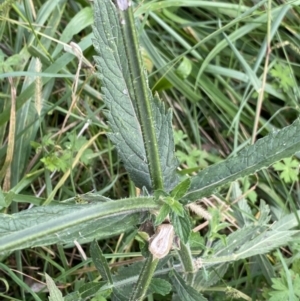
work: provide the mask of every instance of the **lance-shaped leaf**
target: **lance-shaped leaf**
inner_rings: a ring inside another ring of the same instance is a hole
[[[118,18],[115,8],[110,1],[95,1],[95,17],[94,36],[95,34],[94,46],[99,55],[95,59],[100,70],[100,78],[102,82],[102,91],[108,111],[106,114],[113,133],[109,135],[110,138],[117,147],[119,155],[124,163],[126,168],[135,184],[139,187],[146,186],[149,190],[151,187],[151,182],[141,130],[134,104],[130,96],[133,88],[129,80],[129,74],[128,63],[124,46]]]
[[[203,268],[207,268],[213,265],[235,261],[257,255],[267,253],[276,248],[286,245],[295,239],[294,235],[298,235],[300,231],[294,230],[278,231],[274,230],[266,231],[256,236],[252,229],[248,227],[238,230],[236,234],[234,233],[229,235],[226,246],[220,249],[222,242],[218,242],[214,248],[220,250],[212,256],[202,257],[197,258],[194,262],[196,268],[200,269]],[[229,244],[233,237],[243,240],[243,243],[234,243],[232,247]],[[244,234],[252,236],[254,238],[247,240],[245,243]]]
[[[90,246],[90,253],[94,264],[97,269],[104,280],[109,282],[111,284],[113,283],[111,273],[109,267],[105,258],[101,250],[96,241],[93,241]]]
[[[175,187],[179,182],[179,178],[177,174],[176,175],[176,170],[179,164],[177,158],[175,157],[174,150],[175,149],[172,125],[172,112],[170,109],[166,111],[164,103],[157,98],[159,97],[154,97],[154,102],[152,106],[153,111],[155,131],[156,133],[159,153],[165,191],[169,191]]]
[[[191,186],[188,193],[184,196],[184,200],[186,203],[194,201],[202,197],[211,195],[214,190],[222,185],[229,183],[240,178],[254,173],[261,169],[265,168],[282,159],[290,156],[300,150],[300,119],[298,119],[291,125],[286,127],[281,130],[274,132],[263,138],[258,140],[255,144],[245,148],[235,156],[228,159],[220,163],[211,166],[200,172],[196,176],[191,179]]]
[[[37,246],[59,243],[65,244],[72,243],[76,240],[82,243],[86,243],[94,239],[99,239],[114,235],[123,232],[141,222],[141,216],[138,212],[157,209],[157,206],[153,199],[148,197],[130,198],[114,201],[103,197],[105,202],[90,203],[82,205],[75,205],[63,204],[38,207],[10,215],[4,214],[0,214],[0,220],[2,221],[0,225],[0,253],[9,252],[14,250]]]
[[[294,240],[293,235],[297,234],[300,232],[291,230],[283,231],[269,230],[257,235],[257,231],[261,227],[252,225],[239,230],[231,234],[227,238],[226,246],[221,241],[217,242],[213,249],[214,249],[215,253],[206,257],[199,257],[194,261],[195,267],[200,270],[196,274],[193,287],[198,290],[212,285],[219,281],[225,273],[230,262],[251,257],[256,255],[268,253],[273,249],[283,246]]]
[[[61,292],[57,287],[55,283],[50,276],[46,273],[45,275],[46,281],[50,296],[49,297],[49,301],[64,301],[64,299]]]
[[[205,301],[207,300],[201,293],[197,291],[193,288],[187,285],[185,280],[174,270],[170,273],[170,278],[172,279],[173,285],[176,289],[179,299],[179,300],[186,301]]]
[[[166,111],[164,105],[157,99],[153,98],[146,82],[144,69],[141,65],[138,49],[137,40],[131,39],[134,35],[135,31],[133,22],[123,19],[122,15],[129,17],[128,13],[131,9],[128,5],[128,1],[117,1],[118,12],[110,0],[96,0],[95,7],[94,46],[99,55],[95,59],[99,68],[102,85],[102,91],[107,108],[107,118],[112,130],[110,138],[116,146],[127,171],[137,187],[146,187],[150,192],[155,188],[164,188],[170,191],[176,184],[178,179],[175,173],[177,166],[177,161],[174,155],[174,146],[171,122],[171,113]]]

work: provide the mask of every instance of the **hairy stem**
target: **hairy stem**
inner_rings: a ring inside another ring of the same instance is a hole
[[[121,19],[121,28],[127,57],[130,70],[131,79],[135,96],[134,99],[136,103],[137,111],[142,130],[143,137],[152,185],[153,190],[162,189],[164,187],[162,171],[159,156],[157,137],[156,138],[154,119],[152,105],[152,96],[147,84],[146,76],[139,48],[139,43],[135,27],[135,22],[131,4],[130,7],[126,0],[118,0],[116,5],[119,10],[119,14]]]
[[[151,253],[148,258],[147,258],[139,276],[138,281],[133,292],[133,293],[130,298],[129,301],[138,301],[143,300],[146,295],[149,286],[154,273],[156,268],[159,261],[159,259],[153,259],[153,257]]]

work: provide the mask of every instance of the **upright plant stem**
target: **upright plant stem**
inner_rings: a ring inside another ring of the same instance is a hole
[[[137,113],[142,131],[143,139],[152,185],[152,190],[164,189],[164,187],[162,170],[160,160],[159,151],[155,128],[154,111],[153,113],[152,103],[153,99],[147,84],[146,77],[139,48],[139,42],[137,36],[132,8],[129,4],[129,0],[116,0],[115,2],[119,12],[122,32],[125,49],[129,67],[134,96],[133,99],[135,101]],[[130,299],[131,301],[142,300],[146,294],[154,272],[159,260],[150,254],[146,260],[141,272],[134,291]]]
[[[135,22],[132,7],[129,5],[127,0],[118,0],[116,5],[119,9],[119,13],[121,18],[121,28],[130,71],[131,79],[135,96],[134,99],[136,103],[137,111],[142,130],[142,132],[146,153],[153,190],[162,189],[164,188],[162,171],[160,162],[157,139],[155,131],[154,116],[153,116],[151,92],[148,87],[144,68],[139,48],[139,43],[135,27]]]
[[[130,301],[138,301],[143,300],[143,299],[146,295],[149,286],[154,273],[156,268],[159,261],[159,259],[153,259],[153,255],[151,253],[148,258],[147,258],[143,267],[140,274],[139,278],[132,295],[131,296],[129,300]]]
[[[192,281],[194,276],[195,268],[193,262],[193,260],[190,247],[188,243],[186,244],[185,244],[182,242],[181,241],[180,248],[177,252],[180,260],[184,269],[184,271],[187,276],[187,282],[189,285]]]

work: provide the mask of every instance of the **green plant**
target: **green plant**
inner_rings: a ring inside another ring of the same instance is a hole
[[[296,160],[292,158],[287,158],[282,160],[284,161],[282,162],[276,162],[273,166],[276,171],[280,172],[280,178],[284,180],[285,183],[290,183],[296,181],[297,181],[298,177],[299,162]]]
[[[272,278],[272,290],[270,289],[265,291],[264,294],[266,298],[266,300],[274,301],[285,300],[298,300],[300,296],[300,281],[299,274],[295,274],[292,270],[287,270],[287,274],[283,271],[280,272],[280,277],[276,278]]]
[[[289,230],[296,225],[296,217],[292,215],[286,216],[273,226],[268,224],[270,217],[269,207],[262,201],[259,209],[261,216],[257,219],[245,202],[237,219],[240,229],[227,235],[217,233],[227,224],[218,225],[218,219],[214,217],[210,231],[211,248],[197,250],[201,255],[192,256],[190,245],[190,223],[186,205],[215,192],[219,187],[264,168],[277,161],[295,153],[300,147],[299,121],[258,141],[255,145],[249,146],[234,157],[205,169],[195,176],[188,178],[180,178],[176,173],[177,163],[174,152],[170,111],[166,111],[164,105],[158,97],[152,95],[148,87],[139,51],[132,10],[128,5],[127,0],[118,0],[115,7],[109,0],[97,0],[95,4],[95,47],[99,54],[97,61],[101,75],[101,79],[107,110],[107,117],[112,130],[110,137],[117,149],[132,180],[142,191],[142,196],[118,200],[112,200],[95,193],[79,196],[87,204],[78,204],[75,197],[62,204],[53,203],[53,194],[48,197],[47,202],[52,202],[49,206],[39,207],[11,215],[2,214],[0,249],[4,256],[12,251],[30,247],[60,243],[67,244],[77,240],[83,243],[92,242],[90,252],[95,265],[102,278],[103,282],[92,282],[82,285],[76,292],[65,296],[65,300],[84,299],[97,295],[107,298],[110,294],[116,299],[127,300],[135,284],[130,300],[142,300],[146,295],[155,293],[163,295],[172,294],[182,300],[205,300],[201,292],[218,281],[225,273],[230,262],[265,253],[289,242],[297,231]],[[152,220],[156,227],[154,236],[148,241],[144,242],[145,247],[142,251],[147,260],[120,269],[116,275],[112,274],[100,249],[94,241],[120,233],[148,220]],[[176,256],[170,253],[174,232],[180,239],[180,244],[175,244]],[[8,199],[13,196],[7,192],[3,197]],[[170,224],[162,224],[169,216]]]

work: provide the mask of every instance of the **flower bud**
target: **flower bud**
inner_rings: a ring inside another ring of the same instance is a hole
[[[164,257],[168,254],[172,247],[174,235],[174,230],[173,225],[169,224],[161,224],[161,225],[157,227],[156,232],[152,238],[150,239],[149,246],[149,251],[153,254],[154,258],[156,258],[160,259]]]

